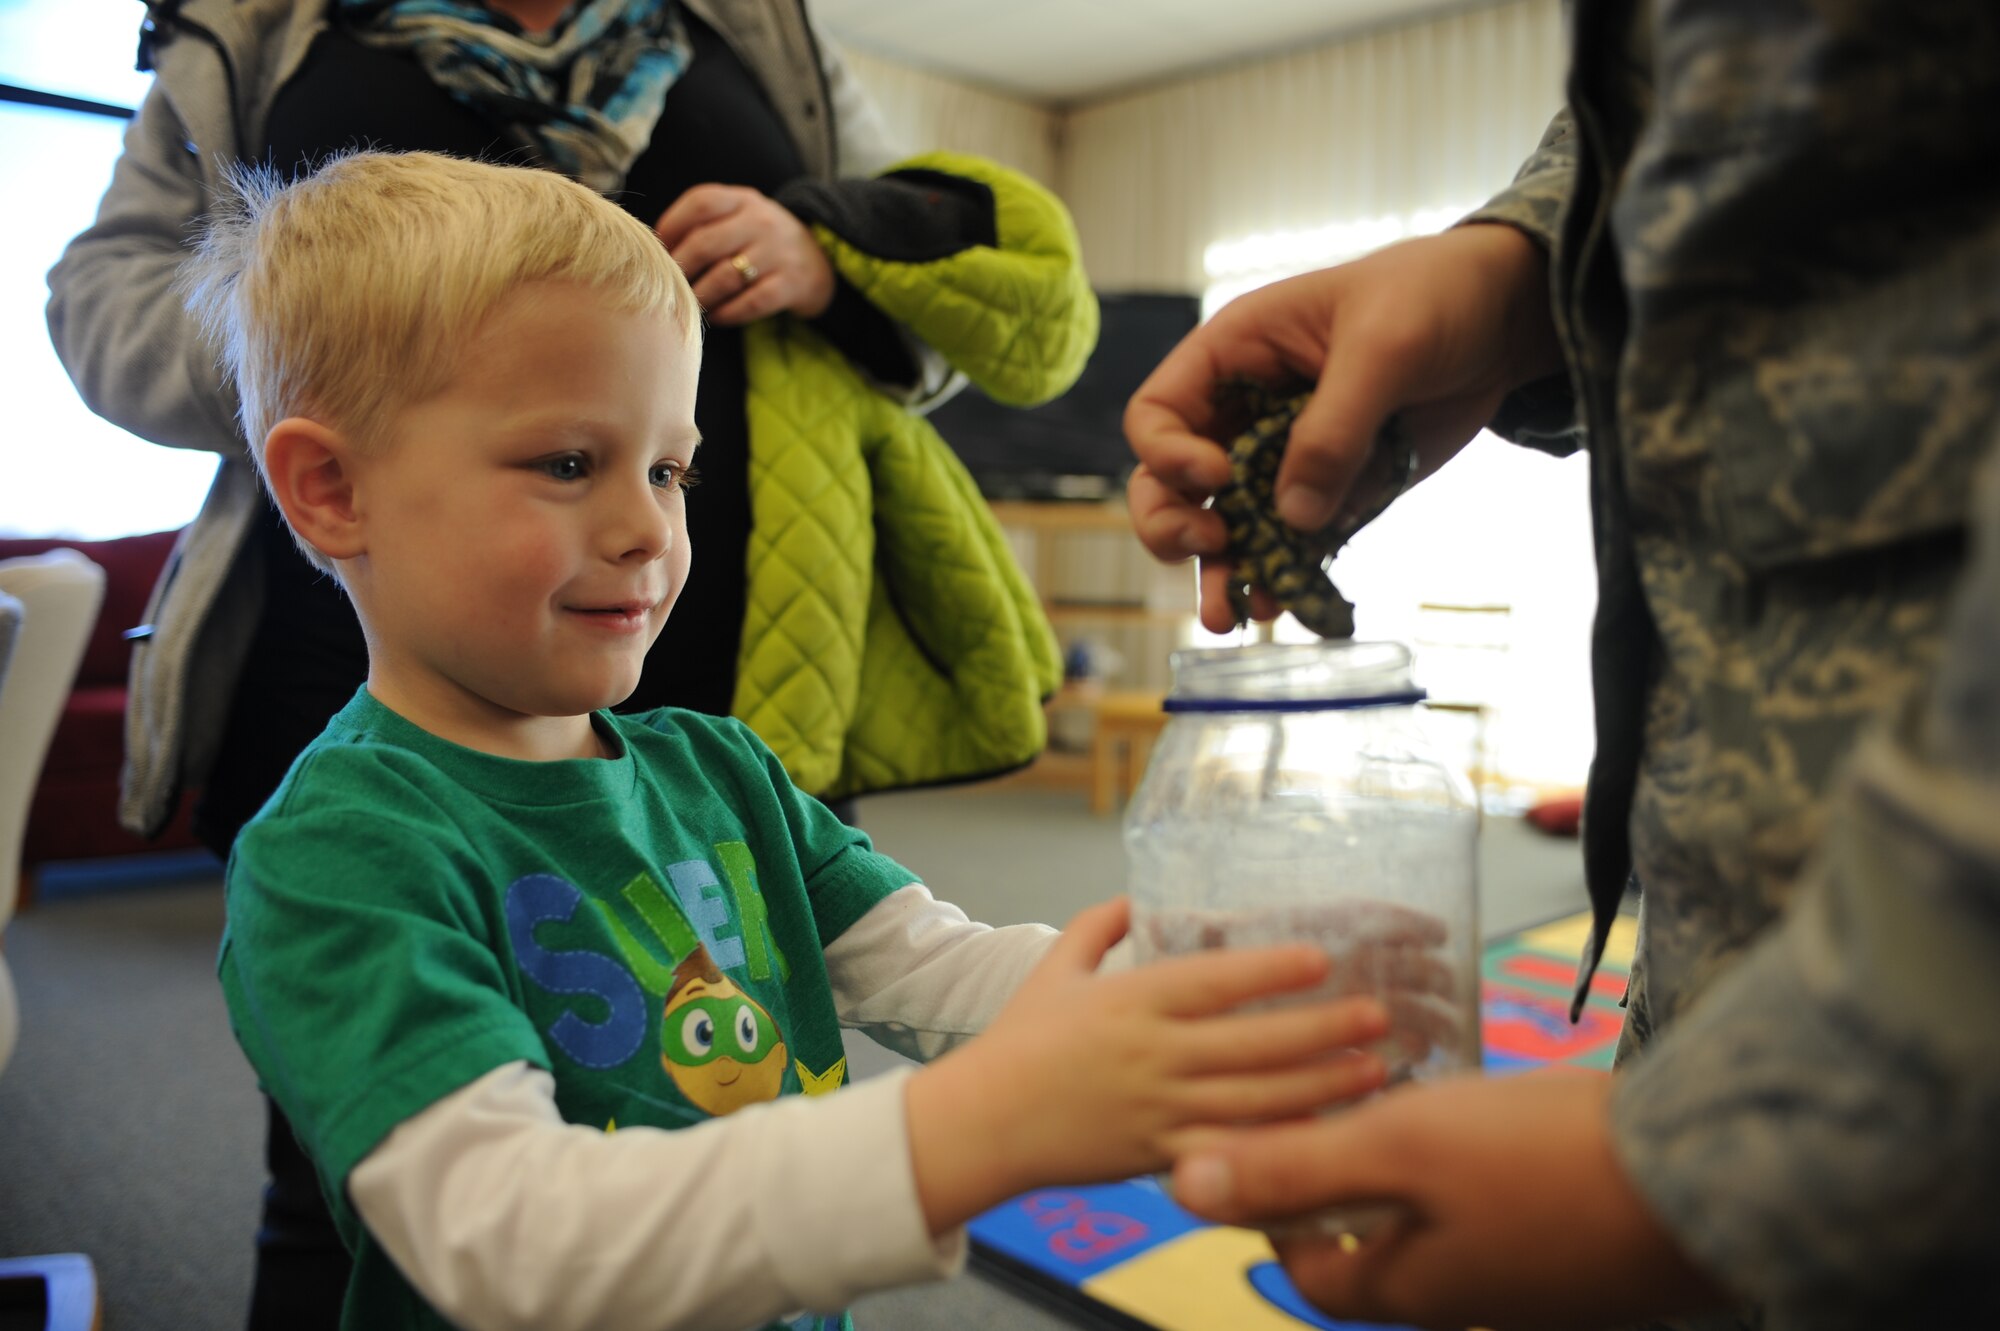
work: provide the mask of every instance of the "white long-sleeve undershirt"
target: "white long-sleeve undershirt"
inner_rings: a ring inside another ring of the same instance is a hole
[[[419,1292],[448,1320],[472,1330],[731,1331],[783,1317],[794,1310],[837,1311],[865,1292],[954,1275],[966,1256],[963,1230],[932,1238],[920,1211],[909,1152],[902,1070],[821,1097],[790,1096],[674,1132],[636,1125],[610,1133],[561,1121],[551,1074],[516,1061],[493,1070],[398,1125],[348,1176],[348,1195],[362,1222]],[[1058,935],[1040,924],[991,929],[913,883],[886,897],[828,947],[825,956],[838,1018],[899,1053],[934,1058],[987,1025]]]

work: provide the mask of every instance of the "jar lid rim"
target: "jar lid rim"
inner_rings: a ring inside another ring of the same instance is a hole
[[[1169,713],[1184,712],[1285,712],[1356,709],[1415,704],[1427,700],[1428,690],[1419,687],[1408,690],[1370,695],[1291,698],[1239,698],[1170,696],[1163,702],[1163,710]]]
[[[1405,644],[1392,641],[1323,640],[1309,643],[1251,643],[1219,648],[1185,648],[1171,654],[1172,684],[1168,694],[1174,701],[1260,704],[1247,710],[1307,710],[1334,705],[1374,706],[1410,700],[1403,696],[1419,687],[1413,676],[1411,652]],[[1211,705],[1207,710],[1233,710]]]

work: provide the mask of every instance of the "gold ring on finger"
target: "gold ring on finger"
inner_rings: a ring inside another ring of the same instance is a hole
[[[738,253],[730,257],[730,262],[742,278],[744,286],[747,287],[755,283],[761,275],[760,271],[745,255]]]

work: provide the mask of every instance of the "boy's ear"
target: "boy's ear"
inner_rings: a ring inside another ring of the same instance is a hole
[[[364,549],[353,483],[353,449],[343,434],[303,417],[288,417],[272,427],[265,441],[264,459],[267,482],[289,525],[300,537],[332,561],[357,557]]]

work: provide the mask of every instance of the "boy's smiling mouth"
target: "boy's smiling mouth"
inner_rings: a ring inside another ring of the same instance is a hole
[[[580,616],[584,621],[612,630],[634,631],[648,626],[654,612],[660,604],[659,599],[649,600],[628,600],[599,605],[567,605],[563,607],[566,612]]]

